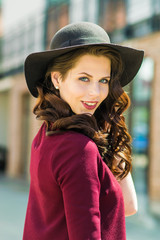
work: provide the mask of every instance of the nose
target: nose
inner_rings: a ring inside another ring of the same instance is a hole
[[[89,87],[89,95],[95,98],[98,97],[99,97],[100,93],[100,87],[98,83],[99,82],[95,83],[91,83]]]

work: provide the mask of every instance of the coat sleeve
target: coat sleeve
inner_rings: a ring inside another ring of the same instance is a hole
[[[54,175],[61,189],[63,195],[64,207],[69,238],[71,240],[89,240],[101,240],[100,213],[99,206],[100,184],[98,175],[97,152],[97,148],[94,142],[93,142],[87,137],[80,134],[75,134],[72,136],[68,136],[68,138],[65,138],[65,142],[61,146],[57,155],[56,165],[53,167],[54,171]]]

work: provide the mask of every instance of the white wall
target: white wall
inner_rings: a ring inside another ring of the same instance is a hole
[[[0,71],[5,72],[11,69],[16,68],[22,65],[26,57],[29,53],[38,51],[42,51],[44,47],[44,27],[45,15],[44,13],[46,1],[44,0],[2,0],[2,11],[3,33],[3,57],[2,62],[0,67]]]
[[[7,32],[11,31],[17,24],[20,25],[20,23],[24,21],[27,17],[36,15],[41,12],[44,8],[46,0],[2,0],[2,11],[3,25],[4,33]]]
[[[156,14],[160,13],[160,1],[158,0],[127,0],[127,21],[129,24],[133,24],[142,20],[149,18],[154,14]]]

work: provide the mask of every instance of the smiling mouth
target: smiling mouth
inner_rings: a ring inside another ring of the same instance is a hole
[[[89,101],[85,102],[87,101],[82,101],[83,106],[87,109],[90,110],[94,109],[94,107],[95,109],[98,103],[98,101]]]

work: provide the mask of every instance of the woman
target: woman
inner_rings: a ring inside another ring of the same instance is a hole
[[[122,87],[129,83],[137,73],[143,58],[143,51],[112,44],[106,32],[96,24],[85,22],[70,24],[58,31],[52,39],[50,51],[30,54],[25,63],[25,74],[28,87],[32,95],[39,98],[33,110],[37,118],[44,121],[32,144],[30,172],[31,176],[30,190],[23,237],[23,240],[43,240],[60,239],[81,240],[92,239],[126,240],[125,223],[125,215],[130,215],[135,213],[137,207],[135,190],[130,173],[131,167],[131,138],[127,130],[123,113],[128,107],[130,102],[128,96],[124,91]]]

